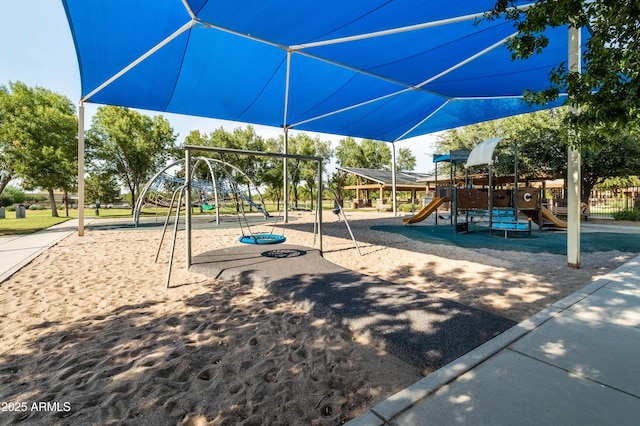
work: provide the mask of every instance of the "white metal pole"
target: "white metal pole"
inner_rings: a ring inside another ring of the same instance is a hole
[[[288,184],[289,186],[288,175],[288,169],[287,158],[283,156],[283,190],[284,194],[283,196],[284,200],[283,213],[283,219],[284,223],[288,223],[288,205],[289,191]],[[284,143],[283,152],[286,156],[288,153],[288,128],[285,127],[284,132]]]
[[[84,236],[84,207],[85,191],[84,184],[85,162],[85,155],[84,126],[84,103],[80,101],[78,113],[78,236]]]
[[[283,152],[285,155],[283,158],[283,185],[284,195],[283,218],[284,224],[288,223],[288,199],[289,195],[288,184],[288,165],[286,156],[288,153],[288,128],[287,124],[288,120],[288,113],[289,95],[291,71],[291,66],[292,52],[288,50],[287,55],[286,70],[285,91],[283,124],[284,134],[284,143]]]
[[[397,216],[397,200],[396,191],[397,187],[396,178],[396,155],[395,142],[392,143],[392,162],[391,166],[392,170],[392,191],[393,213],[393,217]]]
[[[567,262],[569,267],[576,268],[580,268],[580,200],[581,178],[581,156],[579,151],[576,147],[580,136],[572,131],[569,136],[570,144],[568,150],[567,182]],[[569,27],[569,47],[568,58],[569,70],[572,72],[581,72],[581,50],[580,29],[573,26]],[[578,109],[571,107],[572,112],[577,113]]]
[[[317,209],[317,226],[319,242],[319,250],[321,254],[323,250],[322,235],[322,213],[323,215],[322,206],[322,195],[323,191],[322,186],[322,175],[323,163],[322,159],[318,159],[318,174],[317,197],[317,203],[316,201]]]
[[[191,219],[192,221],[191,212],[191,153],[190,149],[186,148],[185,151],[185,220],[185,237],[186,255],[185,262],[187,271],[191,265]],[[178,215],[176,215],[176,223],[178,220]],[[178,212],[181,206],[178,205]]]

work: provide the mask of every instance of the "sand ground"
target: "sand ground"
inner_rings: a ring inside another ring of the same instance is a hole
[[[385,398],[420,379],[422,372],[343,330],[308,314],[303,308],[269,294],[267,290],[237,283],[224,283],[185,271],[183,264],[184,236],[178,236],[176,261],[169,291],[164,288],[168,256],[166,245],[157,264],[154,260],[161,230],[142,228],[135,230],[90,230],[82,238],[71,234],[0,286],[0,340],[3,348],[0,358],[0,424],[150,424],[247,424],[301,424],[334,425],[351,419]],[[326,259],[347,268],[407,286],[520,321],[600,277],[637,254],[612,251],[583,254],[581,270],[567,268],[565,256],[480,249],[474,250],[415,241],[398,234],[372,231],[370,225],[395,224],[401,219],[384,214],[354,212],[347,215],[354,234],[360,242],[361,257],[343,224],[330,213],[325,213],[323,248]],[[193,230],[193,253],[197,253],[238,244],[239,229],[211,227]],[[313,246],[312,213],[295,212],[293,226],[283,229],[288,243]],[[272,227],[256,226],[252,232],[272,231]]]

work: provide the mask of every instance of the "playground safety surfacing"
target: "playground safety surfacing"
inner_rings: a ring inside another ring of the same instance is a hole
[[[432,372],[515,325],[512,320],[448,300],[430,296],[423,292],[349,270],[325,260],[317,249],[287,244],[280,244],[276,246],[242,245],[209,251],[195,256],[190,271],[224,281],[231,281],[267,289],[272,294],[305,307],[314,315],[325,319],[355,336],[365,335],[391,353],[426,372]]]
[[[493,231],[490,235],[489,228],[482,226],[469,226],[469,232],[456,234],[452,226],[446,225],[421,225],[415,226],[393,225],[373,225],[370,229],[378,231],[401,234],[409,238],[432,244],[444,244],[466,248],[477,249],[483,248],[506,251],[516,251],[537,253],[541,252],[564,255],[567,251],[567,233],[562,231],[532,230],[530,238],[527,233],[509,233],[508,239],[504,237],[504,231]],[[616,232],[597,231],[599,232],[581,232],[580,243],[581,251],[587,253],[619,250],[623,252],[640,253],[640,235]]]

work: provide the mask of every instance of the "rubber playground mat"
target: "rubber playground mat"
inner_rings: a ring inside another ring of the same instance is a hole
[[[509,237],[505,239],[503,231],[495,231],[490,235],[488,228],[478,226],[470,227],[469,232],[456,234],[452,226],[423,226],[387,225],[375,225],[370,228],[379,231],[403,234],[409,238],[429,243],[452,245],[465,248],[485,248],[506,251],[517,251],[537,253],[542,252],[554,254],[567,254],[567,233],[562,231],[546,231],[532,230],[530,238],[527,233],[510,232]],[[617,250],[623,252],[640,253],[640,235],[614,232],[581,232],[580,247],[581,252],[589,253]]]

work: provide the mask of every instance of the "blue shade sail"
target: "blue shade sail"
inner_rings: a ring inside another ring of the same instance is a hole
[[[267,0],[234,1],[224,0],[63,0],[79,59],[83,101],[138,108],[387,141],[393,141],[483,121],[561,105],[563,100],[544,106],[531,106],[520,100],[524,90],[537,90],[547,87],[550,69],[567,61],[568,28],[554,28],[546,33],[551,43],[544,52],[529,59],[513,61],[504,41],[516,33],[511,21],[483,19],[482,14],[492,8],[495,1],[475,0],[458,1],[386,0],[353,1]],[[585,29],[582,36],[583,46],[589,36]]]

